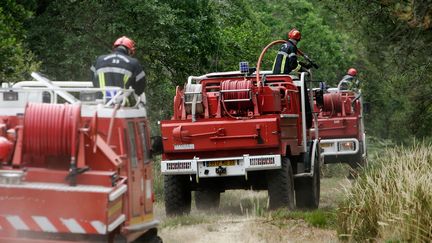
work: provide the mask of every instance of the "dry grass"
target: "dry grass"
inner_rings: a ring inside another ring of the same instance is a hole
[[[153,159],[153,188],[155,196],[155,200],[158,202],[162,202],[163,200],[163,177],[164,177],[161,173],[161,156],[154,156]]]
[[[347,197],[340,205],[338,216],[338,233],[342,239],[353,241],[375,240],[421,242],[429,242],[432,238],[432,146],[422,143],[409,148],[399,147],[387,149],[376,157],[371,165],[358,179],[351,188],[346,190]]]

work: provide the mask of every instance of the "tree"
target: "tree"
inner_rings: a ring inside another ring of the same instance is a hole
[[[0,82],[6,81],[9,82],[14,82],[28,78],[30,73],[38,68],[39,64],[36,60],[33,54],[27,47],[24,40],[25,38],[26,32],[22,24],[23,21],[31,18],[31,12],[26,9],[21,5],[11,0],[6,0],[1,2],[0,7],[0,56],[2,57],[0,60]]]
[[[391,0],[387,1],[323,1],[327,8],[337,13],[340,19],[344,23],[341,27],[350,31],[353,37],[358,36],[363,43],[356,51],[357,55],[361,58],[364,65],[361,71],[366,98],[372,105],[372,111],[367,118],[370,131],[377,136],[393,139],[400,142],[409,141],[411,137],[430,137],[432,132],[429,128],[432,124],[432,102],[428,99],[432,81],[432,74],[427,71],[432,64],[432,50],[426,46],[432,41],[432,34],[429,20],[432,14],[430,1],[404,1]]]

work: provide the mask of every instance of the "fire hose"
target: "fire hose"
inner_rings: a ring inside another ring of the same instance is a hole
[[[29,103],[26,108],[24,120],[23,147],[23,152],[29,155],[42,156],[70,156],[70,168],[68,178],[71,186],[76,186],[76,175],[82,173],[89,168],[77,168],[76,159],[78,144],[78,138],[79,124],[81,113],[81,109],[80,105],[59,104],[43,104]]]
[[[76,144],[78,133],[78,124],[80,117],[80,105],[58,104],[39,104],[29,103],[26,108],[24,122],[24,144],[23,144],[25,153],[35,155],[40,155],[57,156],[62,155],[75,156],[76,148]]]

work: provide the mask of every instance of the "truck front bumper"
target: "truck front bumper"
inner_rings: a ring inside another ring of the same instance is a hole
[[[234,176],[247,176],[248,171],[266,170],[277,169],[281,168],[281,155],[261,155],[257,156],[243,155],[244,156],[234,157],[213,158],[201,159],[197,157],[190,160],[165,160],[161,162],[161,173],[165,175],[194,174],[198,177],[202,178],[211,177]]]
[[[321,156],[323,159],[324,163],[349,163],[353,162],[354,163],[360,162],[364,156],[366,156],[363,142],[355,138],[345,138],[341,139],[324,139],[320,140]]]

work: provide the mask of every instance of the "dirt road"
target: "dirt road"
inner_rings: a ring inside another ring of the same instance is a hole
[[[206,212],[198,211],[193,208],[191,215],[171,218],[166,218],[163,211],[163,205],[158,204],[156,207],[156,213],[162,222],[159,234],[166,243],[189,242],[187,243],[202,242],[208,243],[219,242],[227,243],[232,242],[337,242],[336,232],[332,220],[323,219],[319,218],[333,213],[336,207],[338,202],[342,197],[342,186],[349,186],[349,180],[342,178],[328,178],[322,180],[320,209],[314,212],[307,213],[298,211],[292,212],[285,210],[274,212],[267,212],[267,192],[239,191],[228,191],[221,195],[221,205],[219,210],[210,212]],[[321,228],[311,226],[315,221],[319,223],[324,220],[324,222]]]

